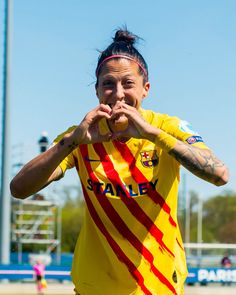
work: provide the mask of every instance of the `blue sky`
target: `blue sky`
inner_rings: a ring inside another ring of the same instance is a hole
[[[195,1],[189,0],[167,1],[151,0],[144,1],[134,0],[107,1],[51,0],[14,0],[13,5],[13,23],[11,57],[11,126],[12,162],[27,161],[38,153],[37,141],[42,131],[47,131],[51,141],[68,127],[79,123],[87,112],[97,104],[94,88],[95,77],[94,72],[98,56],[98,50],[104,49],[110,42],[116,28],[126,24],[129,30],[143,38],[138,47],[149,65],[151,88],[149,96],[143,103],[143,107],[159,112],[177,116],[190,122],[213,150],[230,167],[231,177],[228,186],[217,188],[187,173],[187,189],[197,191],[205,198],[227,190],[236,190],[236,159],[235,155],[236,133],[234,129],[236,125],[236,105],[235,101],[236,87],[236,60],[235,56],[236,48],[236,0],[221,0]],[[77,184],[78,180],[74,172],[69,172],[60,185]],[[3,0],[1,0],[1,21],[0,28],[3,23]]]

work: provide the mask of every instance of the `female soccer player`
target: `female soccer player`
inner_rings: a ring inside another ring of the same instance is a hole
[[[80,179],[86,204],[85,220],[75,249],[72,274],[76,294],[87,295],[116,295],[141,294],[156,295],[183,294],[183,287],[187,273],[184,250],[177,219],[177,200],[180,164],[199,177],[218,186],[223,185],[228,182],[228,169],[212,152],[207,146],[200,135],[194,131],[188,123],[177,118],[147,110],[141,109],[142,100],[148,95],[150,87],[147,63],[134,45],[137,37],[126,30],[117,30],[113,41],[99,56],[96,72],[96,93],[99,103],[94,109],[87,113],[80,124],[70,128],[55,139],[54,146],[25,165],[11,183],[11,192],[14,197],[23,199],[35,193],[53,181],[60,179],[68,168],[76,167]]]

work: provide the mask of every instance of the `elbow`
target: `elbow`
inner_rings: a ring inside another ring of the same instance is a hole
[[[227,180],[223,178],[217,178],[214,183],[216,186],[222,186],[228,183],[228,180]]]
[[[223,175],[218,176],[215,180],[214,184],[217,186],[222,186],[227,184],[229,180],[229,171],[227,167],[226,167],[222,174]]]
[[[27,196],[23,194],[23,193],[20,189],[18,184],[17,186],[17,184],[14,180],[14,178],[10,183],[10,190],[11,194],[14,198],[21,199],[25,199]]]

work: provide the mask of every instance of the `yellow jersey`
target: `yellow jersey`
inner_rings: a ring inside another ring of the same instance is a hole
[[[85,219],[75,249],[72,270],[72,278],[77,294],[86,295],[139,295],[143,294],[152,295],[158,295],[183,294],[184,281],[187,275],[187,270],[184,250],[177,219],[177,206],[180,164],[171,156],[152,142],[142,139],[131,138],[125,142],[115,141],[91,144],[82,144],[64,159],[60,165],[63,173],[68,169],[76,167],[81,183],[86,204]],[[192,130],[186,122],[178,118],[141,109],[140,111],[145,120],[152,125],[165,131],[183,142],[206,149],[207,147],[200,136]],[[101,119],[99,128],[101,133],[109,131],[106,120]],[[56,143],[68,132],[77,127],[73,127],[55,139]]]

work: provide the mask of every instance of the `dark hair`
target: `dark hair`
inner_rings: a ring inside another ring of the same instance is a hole
[[[97,79],[100,71],[103,61],[111,56],[116,55],[121,55],[126,56],[132,60],[135,60],[139,65],[139,70],[144,79],[144,83],[148,81],[148,68],[146,63],[144,59],[137,49],[136,49],[134,45],[138,39],[140,39],[138,36],[133,34],[126,29],[122,30],[123,29],[118,29],[120,30],[117,30],[113,39],[113,42],[103,51],[101,53],[98,59],[98,61],[96,69],[96,75]]]

